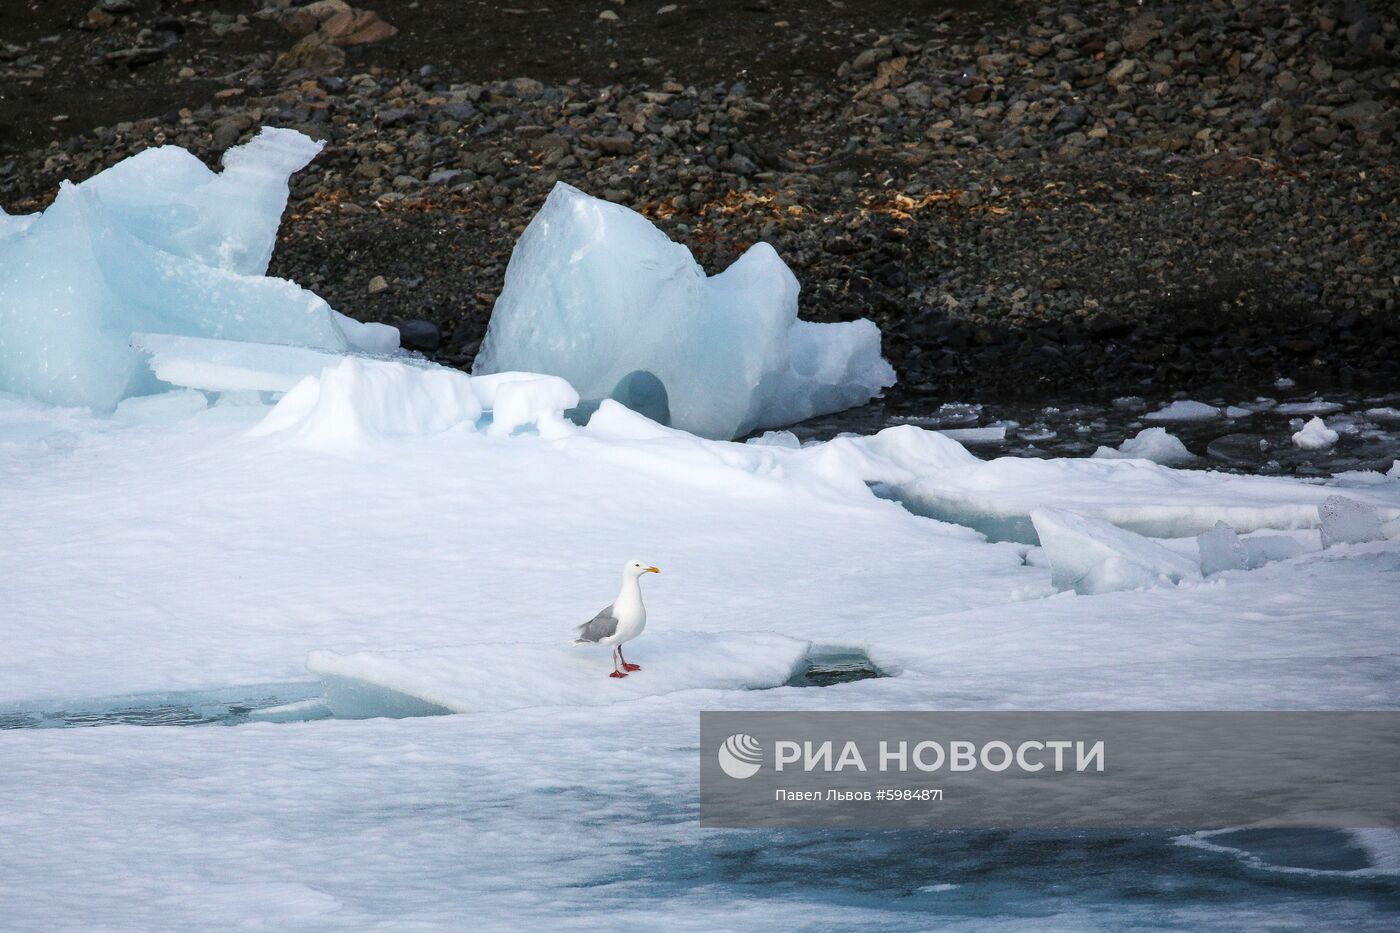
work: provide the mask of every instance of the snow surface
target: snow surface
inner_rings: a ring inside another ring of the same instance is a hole
[[[1394,919],[1377,901],[1268,885],[1162,902],[1181,877],[1088,848],[1045,869],[1046,841],[1009,835],[704,832],[695,824],[699,709],[1400,709],[1400,539],[1319,548],[1320,507],[1340,490],[1387,522],[1400,517],[1400,482],[1347,486],[1174,470],[1140,460],[979,460],[951,438],[910,426],[804,446],[705,441],[604,401],[583,428],[563,419],[572,397],[562,381],[526,374],[480,378],[352,358],[294,388],[273,408],[264,397],[179,391],[124,401],[113,419],[0,394],[0,606],[0,711],[82,709],[82,700],[283,683],[297,702],[317,687],[305,661],[361,691],[362,713],[395,713],[390,691],[425,705],[491,711],[429,718],[263,722],[236,727],[6,730],[0,744],[0,911],[14,929],[269,929],[930,928],[1217,928],[1386,924]],[[616,562],[638,553],[665,568],[647,590],[648,632],[628,647],[643,671],[622,681],[606,678],[607,658],[563,643],[612,594]],[[863,650],[888,677],[816,690],[776,686],[810,644],[814,651]],[[1181,582],[1089,596],[1057,591],[1053,576],[1070,562],[1140,564]],[[1224,519],[1242,532],[1250,564],[1199,581],[1197,535]],[[1044,528],[1049,567],[1026,544],[989,542],[971,526],[1008,527]],[[1229,854],[1201,851],[1194,891],[1233,871]],[[1128,863],[1127,897],[1091,880]],[[962,524],[918,516],[901,504],[958,511]],[[1171,839],[1147,835],[1129,842],[1169,859]],[[313,428],[336,442],[306,443]]]
[[[613,398],[657,420],[706,437],[726,439],[863,404],[895,381],[894,371],[880,355],[880,333],[871,321],[819,324],[797,319],[798,281],[769,244],[757,243],[724,272],[708,278],[685,246],[673,242],[641,215],[558,182],[516,245],[473,372],[483,374],[514,370],[547,373],[565,378],[589,401]]]

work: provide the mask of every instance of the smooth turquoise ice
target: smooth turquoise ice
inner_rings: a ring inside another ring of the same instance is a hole
[[[314,159],[323,145],[293,130],[267,128],[247,144],[226,152],[221,173],[213,172],[191,153],[172,145],[144,151],[77,185],[65,181],[52,205],[40,215],[0,218],[0,389],[51,403],[111,412],[121,399],[161,388],[142,356],[128,345],[134,332],[237,340],[345,352],[351,344],[337,314],[319,296],[289,281],[265,275],[288,194],[287,177]]]

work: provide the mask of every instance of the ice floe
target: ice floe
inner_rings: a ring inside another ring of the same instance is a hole
[[[756,689],[783,686],[804,661],[812,645],[807,642],[761,631],[696,633],[686,632],[649,633],[628,646],[630,660],[643,668],[619,682],[606,676],[612,668],[606,652],[570,646],[519,642],[467,644],[405,652],[362,652],[344,655],[326,651],[311,652],[306,667],[326,684],[328,705],[336,715],[347,718],[384,715],[386,710],[416,710],[413,701],[450,712],[479,713],[538,706],[596,706],[693,689]]]
[[[1020,852],[1042,867],[1045,840],[940,833],[917,844],[930,865],[855,899],[846,884],[886,877],[891,834],[852,834],[822,842],[802,834],[696,832],[696,713],[703,709],[1396,709],[1400,541],[1318,549],[1319,506],[1342,490],[1383,517],[1400,515],[1400,482],[1347,486],[1177,471],[1139,460],[981,461],[948,437],[911,427],[805,445],[707,442],[605,401],[583,428],[561,420],[569,393],[539,376],[440,386],[411,366],[353,359],[320,376],[355,399],[358,456],[328,456],[288,428],[252,438],[247,432],[278,409],[265,398],[209,407],[203,392],[183,391],[126,401],[123,421],[0,395],[0,538],[7,548],[0,630],[0,710],[64,709],[66,698],[283,683],[286,699],[233,728],[12,729],[0,744],[6,796],[5,919],[21,928],[112,927],[451,928],[468,915],[506,916],[515,927],[617,928],[662,912],[697,929],[771,926],[927,928],[929,914],[889,906],[901,897],[986,898],[979,870]],[[1194,583],[1184,568],[1210,549],[1193,539],[1149,541],[1053,513],[1044,552],[908,512],[916,494],[958,501],[972,524],[1064,503],[1092,519],[1199,534],[1229,515],[1268,531],[1239,536],[1245,547],[1291,552]],[[607,659],[563,644],[602,597],[596,580],[633,552],[655,555],[667,576],[648,593],[649,629],[627,652],[644,670],[622,681],[606,678]],[[1382,926],[1390,917],[1335,896],[1289,889],[1281,905],[1172,914],[1182,926],[1285,925],[1309,914]],[[865,653],[886,676],[815,690],[778,685],[807,643]],[[1055,907],[1054,922],[1070,928],[1161,923],[1119,900]],[[777,903],[756,905],[737,895],[752,870],[818,876]],[[490,430],[508,384],[522,394],[520,410],[558,417],[561,430]],[[1056,561],[1083,584],[1146,567],[1146,588],[1081,595],[1051,585]],[[421,392],[466,419],[445,429],[413,401]],[[461,715],[355,721],[328,719],[321,691],[344,715],[411,716],[461,709]],[[1160,859],[1171,838],[1132,834],[1135,858]],[[1090,872],[1125,860],[1122,847],[1075,864]],[[1193,884],[1227,873],[1208,851]],[[603,893],[645,891],[645,913]],[[1358,871],[1383,870],[1385,859],[1369,850]],[[988,929],[1025,921],[1016,911],[995,915]],[[1046,895],[1038,887],[1025,909],[1041,917]],[[951,878],[963,887],[911,895]]]
[[[1172,469],[1142,460],[1069,459],[1040,460],[1004,457],[984,462],[957,448],[967,459],[959,461],[957,457],[927,458],[910,480],[896,484],[891,494],[917,513],[971,527],[995,539],[1037,543],[1029,513],[1040,507],[1061,508],[1154,538],[1177,538],[1198,535],[1223,520],[1242,533],[1263,529],[1318,528],[1318,506],[1332,493],[1325,487],[1288,479]],[[1377,507],[1386,521],[1400,516],[1400,498],[1378,487],[1353,490],[1356,497]]]

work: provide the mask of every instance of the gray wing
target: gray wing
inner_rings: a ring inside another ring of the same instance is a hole
[[[578,635],[575,641],[585,643],[595,643],[616,633],[618,625],[618,619],[613,613],[613,606],[610,605],[598,613],[592,620],[578,627]]]

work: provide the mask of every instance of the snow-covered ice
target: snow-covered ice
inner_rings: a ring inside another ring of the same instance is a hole
[[[286,393],[264,419],[248,433],[255,436],[276,434],[295,437],[306,446],[323,450],[355,451],[386,435],[418,436],[438,433],[464,423],[474,428],[484,409],[468,375],[442,367],[421,368],[390,361],[345,358],[316,376],[307,376]]]
[[[1089,595],[1175,583],[1200,578],[1199,568],[1195,563],[1142,536],[1097,519],[1087,518],[1062,509],[1042,508],[1031,512],[1031,519],[1052,569],[1052,584],[1059,589]]]
[[[1223,520],[1242,533],[1263,529],[1316,528],[1320,524],[1317,508],[1331,493],[1327,487],[1285,479],[1172,469],[1137,459],[1036,459],[1004,457],[984,462],[958,445],[941,437],[922,441],[925,452],[912,477],[892,484],[891,494],[919,514],[972,527],[994,539],[1037,543],[1029,513],[1040,507],[1061,508],[1155,538],[1194,537]],[[1350,490],[1349,494],[1377,508],[1384,521],[1400,517],[1396,493],[1380,486]]]
[[[536,706],[579,706],[602,705],[686,690],[707,689],[757,689],[781,686],[791,678],[812,647],[804,641],[770,633],[737,631],[700,633],[674,632],[649,633],[629,646],[630,661],[643,667],[620,683],[605,683],[612,666],[606,652],[561,644],[552,648],[526,642],[493,642],[432,648],[410,652],[360,652],[345,656],[324,650],[310,653],[307,669],[327,683],[328,704],[337,715],[348,717],[384,715],[386,693],[392,705],[395,694],[458,713],[490,712]]]
[[[798,281],[769,244],[757,243],[722,273],[708,278],[685,246],[671,241],[642,215],[559,182],[516,245],[474,371],[477,375],[514,370],[553,374],[567,379],[586,401],[614,398],[658,421],[710,438],[733,438],[763,427],[777,427],[864,403],[895,380],[893,369],[880,355],[880,331],[868,320],[823,325],[797,319]]]
[[[23,929],[228,928],[241,923],[288,930],[481,927],[706,929],[767,926],[926,929],[952,909],[969,929],[1016,925],[1214,928],[1389,920],[1373,903],[1269,886],[1214,890],[1232,855],[1204,853],[1190,882],[1210,903],[1124,898],[1089,881],[1126,865],[1125,886],[1179,887],[1179,864],[1155,876],[1138,859],[1171,859],[1171,838],[1136,835],[1106,857],[1090,846],[1066,854],[1055,885],[1007,883],[1008,863],[1020,858],[1042,880],[1046,841],[1006,836],[859,834],[834,837],[698,830],[696,716],[700,709],[1042,709],[1399,708],[1400,540],[1318,549],[1319,508],[1337,487],[1289,480],[1181,472],[1135,460],[981,461],[948,437],[909,426],[809,445],[714,443],[662,426],[608,401],[583,428],[563,420],[569,392],[546,377],[434,377],[420,367],[354,359],[312,378],[328,424],[355,423],[356,457],[306,444],[299,431],[318,419],[294,397],[215,406],[192,389],[128,401],[122,421],[0,395],[0,530],[8,567],[0,585],[0,711],[78,708],[83,698],[284,683],[293,701],[268,719],[320,716],[306,662],[341,667],[339,688],[392,679],[361,711],[387,713],[386,695],[488,712],[423,718],[254,723],[237,727],[8,730],[0,744],[0,898],[7,924]],[[965,525],[1050,507],[1173,537],[1241,519],[1245,542],[1289,542],[1292,552],[1250,571],[1191,580],[1192,550],[1051,513],[1052,524],[1080,529],[1068,544],[1046,534],[1050,558],[1165,567],[1183,583],[1087,596],[1056,592],[1052,571],[1023,544],[991,543]],[[606,678],[606,658],[565,644],[579,620],[609,596],[596,583],[631,553],[654,554],[666,577],[648,592],[649,630],[628,652],[644,671],[623,681]],[[807,648],[863,650],[888,677],[814,690],[776,685]],[[1345,489],[1383,518],[1400,517],[1400,482]],[[912,515],[915,496],[971,509],[963,525]],[[676,648],[688,638],[728,659],[687,669]],[[303,414],[270,434],[249,433],[276,412]],[[489,429],[512,391],[518,396],[508,432]],[[783,898],[755,896],[763,878],[786,884]]]
[[[287,177],[313,159],[323,145],[293,130],[268,128],[248,143],[225,153],[222,173],[213,173],[193,154],[172,145],[146,150],[76,185],[65,182],[52,205],[35,218],[7,218],[0,231],[0,389],[57,404],[110,412],[123,397],[158,391],[161,385],[129,341],[134,332],[288,345],[341,353],[353,347],[381,352],[397,347],[397,331],[382,325],[361,324],[337,314],[320,297],[288,281],[265,275],[287,194]]]
[[[796,320],[796,283],[773,251],[760,245],[714,279],[639,216],[560,188],[522,241],[491,329],[497,364],[513,346],[544,370],[548,352],[584,370],[459,373],[399,354],[394,329],[352,322],[290,283],[263,277],[291,173],[318,148],[295,132],[267,131],[212,173],[178,150],[156,149],[63,192],[43,216],[1,219],[0,329],[0,724],[64,721],[63,711],[196,695],[264,698],[238,728],[7,729],[0,744],[0,924],[21,929],[390,929],[491,928],[926,928],[941,918],[965,927],[1238,927],[1393,920],[1371,903],[1259,885],[1218,891],[1215,855],[1197,848],[1187,886],[1210,894],[1164,915],[1152,898],[1183,886],[1179,863],[1155,877],[1123,852],[1170,860],[1171,838],[1137,834],[1106,855],[1087,842],[1063,857],[1046,885],[1044,841],[960,834],[816,836],[698,830],[696,720],[700,709],[1400,709],[1400,484],[1375,471],[1310,482],[1175,470],[1154,462],[1181,445],[1158,427],[1095,459],[981,460],[960,444],[1004,438],[1006,424],[976,428],[976,411],[949,410],[945,433],[905,426],[817,443],[774,431],[743,445],[695,435],[728,436],[860,402],[889,382],[873,324],[816,325]],[[627,648],[643,671],[614,681],[605,653],[566,644],[622,557],[651,555],[667,572],[648,593],[649,630]],[[785,686],[809,657],[862,652],[887,676],[815,690]],[[1136,900],[1092,882],[1128,864]],[[1393,872],[1383,846],[1370,846],[1369,878]],[[1034,884],[1004,881],[1020,852]],[[48,254],[71,239],[61,275]],[[1168,421],[1200,410],[1176,402]]]
[[[1322,418],[1314,416],[1300,430],[1291,435],[1293,442],[1297,447],[1307,450],[1324,450],[1329,449],[1335,445],[1339,439],[1339,433],[1329,428]]]
[[[1193,462],[1197,459],[1178,438],[1159,426],[1142,429],[1135,437],[1126,439],[1116,450],[1105,446],[1099,447],[1092,456],[1103,459],[1125,459],[1132,458],[1149,460],[1161,464],[1171,466]]]

